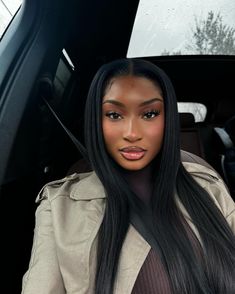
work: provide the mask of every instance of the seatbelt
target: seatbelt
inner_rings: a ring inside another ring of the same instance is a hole
[[[73,143],[76,147],[83,157],[85,159],[88,161],[89,161],[86,149],[85,148],[77,139],[71,132],[62,122],[59,118],[58,116],[50,105],[47,100],[43,97],[42,99],[49,110],[52,114],[56,120],[60,125],[69,137]]]
[[[225,180],[226,184],[227,184],[231,191],[231,193],[235,193],[235,182],[234,184],[235,178],[235,148],[234,144],[227,131],[223,128],[215,127],[214,129],[217,134],[221,140],[225,148],[224,154],[221,155],[221,165]]]
[[[234,146],[234,145],[229,135],[224,128],[215,127],[214,129],[216,133],[217,133],[224,145],[227,149],[229,148],[233,148]]]
[[[151,222],[150,213],[143,213],[142,217],[140,217],[138,213],[131,206],[130,215],[130,221],[131,223],[140,234],[153,249],[161,255],[161,251],[159,250],[159,246],[156,240],[150,232],[146,228],[146,224],[150,223]],[[62,122],[58,116],[45,98],[43,97],[42,99],[49,110],[56,120],[60,125],[69,137],[78,150],[82,155],[85,159],[89,161],[86,149],[71,132]]]
[[[158,243],[151,232],[146,228],[146,224],[150,222],[151,221],[150,217],[145,214],[141,218],[138,213],[135,212],[131,207],[130,212],[130,221],[133,226],[151,247],[156,252],[161,256],[162,256],[162,254],[159,248],[159,244]]]

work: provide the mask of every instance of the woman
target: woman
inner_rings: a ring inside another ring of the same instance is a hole
[[[149,62],[138,59],[122,59],[102,66],[94,77],[88,95],[85,117],[85,132],[87,153],[94,172],[83,174],[74,174],[64,179],[50,183],[40,192],[37,201],[41,202],[37,210],[34,242],[29,269],[24,277],[22,294],[72,293],[120,294],[139,293],[183,294],[214,293],[235,294],[235,205],[223,184],[214,171],[195,163],[181,163],[180,158],[179,129],[175,92],[169,79],[163,71]],[[133,212],[146,222],[143,225],[151,236],[154,244],[152,248],[130,222]]]

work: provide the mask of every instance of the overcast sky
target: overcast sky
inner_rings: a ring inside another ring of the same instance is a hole
[[[185,48],[192,37],[192,31],[195,25],[195,16],[198,20],[205,19],[211,9],[216,15],[219,11],[223,19],[223,23],[235,28],[235,0],[140,0],[139,8],[137,14],[129,49],[128,54],[129,57],[159,55],[165,50],[172,52],[180,50],[182,53],[186,53]]]

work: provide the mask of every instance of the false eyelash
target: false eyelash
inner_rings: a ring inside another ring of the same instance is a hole
[[[118,113],[114,111],[110,111],[106,113],[105,112],[105,116],[106,116],[111,119],[114,120],[120,119],[121,115]],[[111,118],[111,115],[116,115],[120,117],[118,118],[114,119],[116,118]]]
[[[160,113],[160,111],[155,109],[151,110],[144,112],[143,117],[147,114],[150,113],[156,115],[154,117],[158,116]]]

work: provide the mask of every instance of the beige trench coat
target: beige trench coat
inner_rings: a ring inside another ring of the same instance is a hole
[[[36,201],[40,203],[36,212],[36,221],[33,245],[29,268],[23,278],[22,294],[77,294],[94,293],[94,283],[96,267],[96,253],[97,235],[103,216],[105,204],[105,195],[103,187],[95,173],[92,172],[84,174],[74,174],[63,179],[49,183],[42,190],[39,194]],[[120,258],[120,262],[117,274],[114,293],[117,294],[130,294],[134,285],[135,281],[149,251],[151,247],[134,228],[131,224],[130,226],[123,247]],[[222,182],[218,177],[215,172],[207,168],[196,163],[184,163],[185,167],[202,187],[206,189],[227,220],[234,233],[235,233],[235,205]],[[198,233],[191,221],[187,213],[179,202],[178,204],[189,224],[200,240]]]

